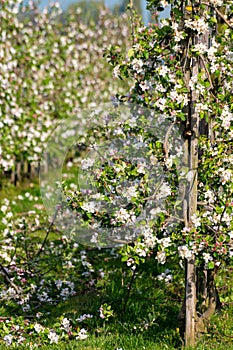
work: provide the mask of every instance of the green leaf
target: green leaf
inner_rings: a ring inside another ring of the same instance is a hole
[[[127,56],[130,58],[134,56],[134,50],[132,48],[128,50]]]
[[[121,259],[122,262],[124,262],[128,260],[128,256],[123,256]]]
[[[146,50],[143,54],[146,59],[150,58],[149,57],[149,52],[147,51]]]
[[[208,269],[214,269],[215,265],[213,261],[212,261],[208,263]]]

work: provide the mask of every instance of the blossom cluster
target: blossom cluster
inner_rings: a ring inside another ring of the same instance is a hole
[[[23,316],[15,318],[0,318],[0,329],[1,337],[0,342],[8,346],[28,346],[34,348],[73,339],[79,341],[85,340],[89,336],[90,322],[96,315],[88,313],[81,314],[70,317],[65,315],[55,320],[53,325],[49,326],[47,321],[49,317],[50,311],[44,311],[44,308],[51,309],[59,303],[75,297],[80,289],[95,289],[96,284],[104,278],[105,272],[103,268],[94,267],[90,255],[75,241],[55,231],[52,238],[45,242],[43,250],[39,253],[48,224],[45,209],[37,195],[32,194],[33,186],[30,190],[18,195],[12,200],[5,198],[0,202],[0,225],[2,234],[1,238],[0,263],[4,272],[0,277],[0,305],[5,308],[6,312],[12,314],[12,310]],[[30,314],[30,322],[26,316]],[[114,253],[111,259],[115,259]],[[8,276],[8,282],[4,279]]]
[[[98,6],[98,16],[96,23],[85,20],[85,12],[80,8],[63,13],[57,2],[53,3],[42,11],[38,10],[35,4],[31,3],[26,6],[21,0],[8,0],[1,3],[0,54],[0,133],[1,137],[0,156],[0,173],[15,169],[16,162],[33,162],[36,166],[45,147],[46,140],[58,121],[71,116],[78,116],[81,109],[87,105],[106,102],[118,91],[124,92],[124,85],[111,78],[111,70],[103,56],[105,50],[110,44],[124,47],[128,42],[129,29],[126,14],[121,18],[113,16],[109,10],[102,6]]]
[[[5,333],[7,330],[7,334],[2,337],[2,339],[6,346],[25,346],[31,349],[39,347],[43,345],[56,344],[61,341],[66,339],[85,340],[89,335],[87,329],[81,328],[76,324],[76,320],[72,319],[62,316],[54,326],[54,328],[50,328],[42,324],[39,319],[37,321],[31,322],[28,320],[24,321],[11,318],[5,320],[1,320],[0,326],[1,332]],[[37,316],[41,319],[41,314]]]
[[[227,9],[222,9],[223,1],[212,1],[208,4],[187,6],[183,13],[179,12],[182,5],[179,1],[172,4],[171,12],[173,16],[145,26],[135,23],[134,40],[133,45],[126,56],[120,61],[111,60],[118,77],[124,78],[131,77],[135,81],[129,94],[120,99],[142,104],[154,110],[165,118],[169,117],[175,123],[187,122],[186,108],[191,105],[194,111],[199,114],[200,125],[208,125],[208,129],[199,138],[200,155],[198,173],[198,210],[191,218],[190,227],[178,227],[178,234],[164,233],[175,240],[167,250],[158,244],[158,234],[148,233],[145,239],[154,250],[157,246],[156,258],[160,263],[165,264],[167,257],[176,244],[178,258],[188,260],[195,256],[199,264],[211,269],[232,258],[232,182],[232,135],[233,131],[232,114],[232,81],[233,77],[232,56],[232,24],[231,13],[233,9],[233,1],[227,1]],[[192,171],[178,169],[180,183],[191,183],[193,179]],[[149,2],[149,7],[153,9],[166,7],[169,2],[153,0]],[[198,71],[194,74],[186,74],[189,62],[198,62]],[[165,162],[168,167],[174,165],[171,154]],[[159,215],[165,215],[164,209],[160,208]],[[157,209],[152,209],[151,213],[157,215]],[[195,92],[195,103],[190,99]],[[163,233],[165,224],[162,220],[161,227]],[[130,251],[128,258],[135,259]],[[167,194],[172,193],[168,188]]]

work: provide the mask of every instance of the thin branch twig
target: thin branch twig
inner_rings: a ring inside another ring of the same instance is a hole
[[[232,30],[233,28],[233,26],[231,24],[225,17],[218,9],[214,7],[214,8],[216,12],[223,20]]]
[[[168,139],[170,135],[172,129],[175,123],[174,121],[169,127],[166,132],[164,140],[163,147],[165,155],[165,157],[167,160],[169,156],[169,152]]]
[[[45,245],[48,237],[55,222],[58,212],[60,208],[59,205],[57,205],[51,222],[47,230],[46,235],[42,244],[36,255],[37,258],[41,253],[44,248]]]
[[[4,266],[1,264],[0,263],[0,268],[5,277],[7,281],[16,292],[18,294],[20,294],[20,290],[18,288],[11,280],[11,278]]]
[[[207,68],[205,60],[202,54],[200,54],[200,57],[203,63],[205,71],[209,81],[210,85],[210,88],[209,86],[208,90],[212,90],[214,88],[210,74]]]
[[[231,25],[231,23],[225,18],[224,14],[221,13],[221,11],[219,11],[216,7],[209,3],[203,2],[200,3],[204,5],[205,5],[205,6],[213,8],[215,11],[222,19],[231,29],[233,29],[233,25]]]
[[[125,301],[123,308],[123,312],[125,313],[126,307],[130,294],[134,280],[136,275],[136,269],[137,271],[136,267],[135,270],[133,272],[130,283],[128,287],[128,291],[126,296]]]

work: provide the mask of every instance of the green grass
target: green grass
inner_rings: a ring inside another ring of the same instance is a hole
[[[64,302],[60,302],[56,307],[48,306],[43,309],[50,313],[47,318],[46,326],[51,327],[63,315],[69,318],[75,318],[85,313],[89,313],[95,316],[89,324],[88,332],[89,336],[86,340],[80,341],[59,342],[59,344],[40,347],[40,349],[53,349],[70,350],[74,349],[109,350],[121,349],[126,350],[147,350],[182,349],[182,343],[177,328],[177,317],[182,300],[184,289],[184,284],[181,273],[173,284],[166,286],[158,283],[154,277],[160,272],[160,267],[156,265],[154,260],[150,259],[140,268],[125,309],[124,305],[130,278],[126,273],[127,268],[123,268],[119,258],[113,261],[109,268],[114,272],[107,275],[105,279],[99,280],[95,287],[88,290],[80,290],[80,294]],[[233,350],[233,321],[233,270],[226,269],[218,278],[217,283],[220,293],[221,302],[225,303],[223,310],[218,314],[214,315],[210,323],[208,333],[197,340],[196,350]],[[21,187],[6,186],[0,193],[0,199],[5,198],[12,199],[27,192],[39,197],[40,193],[38,181],[24,183]],[[98,316],[98,309],[102,303],[107,303],[112,306],[115,316],[104,323]],[[105,268],[106,252],[91,251],[90,256],[90,262],[100,268]],[[25,199],[16,203],[14,209],[17,214],[33,209],[35,202]],[[1,316],[12,316],[7,314],[7,310],[2,307],[0,311]],[[0,349],[9,349],[9,346],[0,345]],[[173,269],[173,265],[165,267]],[[26,348],[18,346],[18,350]],[[44,235],[43,229],[39,234]],[[41,204],[41,199],[36,202]]]
[[[72,341],[68,344],[64,344],[54,345],[54,344],[44,347],[40,347],[41,350],[45,349],[60,350],[74,350],[78,349],[79,350],[115,350],[119,349],[128,350],[163,350],[167,349],[171,350],[175,348],[164,345],[166,344],[157,345],[151,341],[147,341],[142,337],[115,335],[109,335],[104,337],[91,337],[87,340],[86,340],[81,343],[78,341]],[[8,347],[1,347],[0,345],[0,350],[10,349]],[[18,347],[19,350],[24,349],[23,347]]]

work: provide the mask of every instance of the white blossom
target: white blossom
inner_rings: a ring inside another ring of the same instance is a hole
[[[129,258],[127,261],[127,266],[129,266],[129,267],[134,265],[135,262],[133,258]]]
[[[83,340],[87,338],[88,336],[87,332],[83,327],[78,333],[78,337],[77,335],[76,339]]]
[[[141,163],[137,165],[137,172],[140,174],[145,174],[146,172],[146,164]]]
[[[182,259],[185,258],[188,260],[192,258],[192,254],[193,254],[191,250],[189,250],[189,248],[185,245],[181,246],[180,247],[179,245],[178,250],[179,255]]]
[[[2,205],[1,207],[1,211],[4,213],[7,211],[8,207],[6,205]]]
[[[190,29],[195,30],[200,34],[206,33],[208,31],[208,27],[209,27],[207,20],[206,22],[203,18],[199,18],[197,19],[193,19],[195,20],[189,19],[185,20],[185,26]]]
[[[138,193],[137,188],[136,186],[132,186],[130,187],[125,189],[122,194],[123,194],[123,196],[127,198],[129,200],[131,200],[132,197],[137,197]]]
[[[207,52],[208,48],[204,43],[197,43],[199,44],[195,44],[192,49],[194,52],[200,52],[198,53],[203,54]]]
[[[130,222],[134,222],[136,220],[136,216],[135,215],[132,211],[128,212],[126,209],[122,208],[115,214],[115,217],[116,221],[124,223]]]
[[[50,339],[50,344],[55,343],[57,344],[59,339],[59,335],[57,334],[56,333],[54,330],[50,330],[49,334],[48,335],[49,341]]]
[[[168,1],[164,0],[161,0],[160,2],[161,6],[165,8],[166,7],[169,5]]]
[[[163,76],[163,77],[167,74],[169,74],[170,70],[166,65],[162,65],[158,70],[159,75]]]
[[[143,66],[144,64],[142,60],[140,59],[136,59],[136,58],[132,60],[132,66],[133,70],[134,70],[138,73],[144,72],[143,71]]]
[[[167,100],[164,98],[159,98],[155,103],[156,107],[157,107],[162,111],[164,111],[165,107],[166,109],[166,104]]]
[[[218,171],[219,174],[223,185],[232,180],[232,170],[230,169],[219,168]]]
[[[90,242],[95,244],[98,243],[98,234],[96,231],[92,236],[90,240]]]
[[[171,270],[167,269],[164,272],[157,276],[157,280],[162,281],[163,281],[167,284],[171,282],[173,279],[173,277],[171,273]]]
[[[61,324],[65,330],[69,331],[70,329],[70,321],[65,317],[64,317],[61,323]]]
[[[170,237],[166,237],[164,238],[163,238],[159,240],[158,239],[158,243],[162,246],[163,249],[169,247],[171,244],[171,239]]]
[[[204,251],[203,256],[203,258],[206,264],[208,264],[208,262],[213,260],[213,258],[209,253],[205,253]]]
[[[231,124],[232,121],[233,123],[233,113],[230,112],[229,107],[225,105],[222,111],[221,115],[222,125],[224,129],[228,130]]]
[[[210,3],[214,5],[215,6],[220,6],[224,5],[224,1],[222,0],[210,0]]]
[[[184,31],[176,30],[174,32],[174,39],[176,43],[177,41],[177,43],[184,39]]]
[[[81,164],[81,168],[84,170],[86,170],[93,166],[93,165],[95,161],[96,160],[89,158],[85,158],[87,159],[82,159]]]
[[[97,209],[97,206],[95,202],[86,202],[88,203],[84,203],[81,207],[82,209],[90,213],[95,213]]]
[[[169,185],[167,184],[169,183],[163,183],[160,188],[159,191],[158,196],[157,194],[157,199],[160,199],[165,198],[170,195],[171,195],[171,189]]]
[[[77,319],[78,322],[83,322],[84,320],[93,318],[93,315],[89,314],[84,314],[79,317]]]
[[[120,74],[120,67],[118,64],[115,68],[114,66],[113,73],[113,75],[117,78],[119,78]]]
[[[206,200],[207,198],[208,202],[209,203],[214,203],[216,198],[216,195],[215,197],[214,192],[209,189],[205,192],[205,193],[204,195]]]
[[[44,330],[44,328],[41,324],[35,323],[34,328],[37,333],[39,333]]]
[[[160,264],[164,264],[166,261],[166,253],[163,251],[158,251],[156,257],[156,258]]]
[[[6,335],[3,337],[3,339],[8,347],[9,346],[12,344],[13,336],[10,334]]]
[[[196,215],[198,214],[193,214],[191,218],[192,223],[194,224],[195,228],[199,227],[201,224],[201,218]]]

